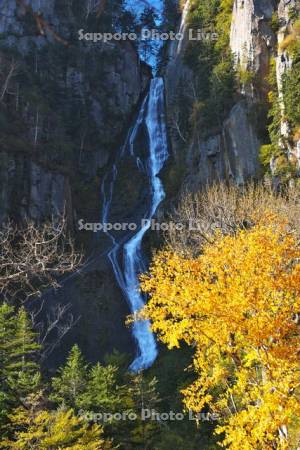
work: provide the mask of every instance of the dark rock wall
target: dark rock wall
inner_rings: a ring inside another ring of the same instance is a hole
[[[0,60],[1,64],[0,93],[8,79],[8,85],[0,105],[0,223],[9,215],[27,216],[37,220],[42,220],[56,212],[61,212],[68,202],[67,208],[73,210],[73,217],[94,216],[100,207],[92,193],[100,184],[105,169],[121,141],[139,101],[147,87],[151,70],[141,63],[135,48],[128,42],[109,44],[78,41],[78,30],[91,28],[85,15],[89,2],[82,1],[79,10],[76,2],[48,0],[17,2],[13,0],[5,0],[1,6],[0,25]],[[12,77],[8,76],[12,68]]]

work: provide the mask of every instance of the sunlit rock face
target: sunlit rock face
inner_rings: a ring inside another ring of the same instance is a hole
[[[246,94],[247,101],[243,100],[237,102],[229,113],[227,119],[221,124],[212,123],[210,129],[202,130],[194,130],[192,138],[189,142],[185,142],[175,133],[171,135],[172,150],[175,159],[184,151],[186,155],[187,176],[184,182],[184,189],[196,190],[207,184],[220,180],[231,180],[239,184],[245,183],[247,179],[258,177],[260,170],[258,156],[260,144],[254,125],[250,119],[252,104],[256,97],[265,96],[263,92],[256,93],[251,89]],[[272,13],[271,1],[235,0],[232,20],[230,46],[235,55],[237,67],[243,62],[245,68],[256,71],[262,74],[268,70],[269,58],[268,41],[265,37],[269,36],[273,43],[274,38],[266,24]],[[184,40],[178,44],[171,44],[169,48],[169,61],[166,71],[166,83],[167,97],[170,119],[174,106],[174,98],[183,90],[188,96],[192,97],[194,80],[192,71],[183,63],[184,53],[188,42],[187,15],[191,3],[187,1],[184,8],[181,21],[178,27],[184,34]]]
[[[243,65],[244,68],[250,67],[256,70],[259,68],[262,42],[264,41],[266,47],[271,44],[272,34],[273,34],[267,23],[271,18],[274,11],[274,2],[271,0],[235,0],[234,4],[231,29],[230,41],[230,45],[238,63]]]
[[[286,48],[282,48],[281,46],[286,37],[291,31],[291,23],[290,10],[297,5],[297,0],[280,0],[278,4],[278,11],[279,29],[277,34],[278,46],[276,61],[276,73],[281,115],[279,146],[285,151],[287,160],[295,164],[297,169],[300,170],[300,140],[296,141],[293,137],[292,128],[286,116],[285,110],[283,90],[283,82],[284,76],[288,71],[292,69],[293,63],[292,57]],[[274,156],[270,162],[270,168],[273,175],[275,185],[279,181],[276,175],[278,163],[278,159]]]
[[[261,82],[261,87],[259,92],[252,89],[245,89],[244,95],[251,97],[260,97],[266,95],[268,88],[267,84],[264,80],[268,72],[271,53],[276,44],[276,38],[270,26],[270,21],[275,10],[273,0],[235,0],[233,10],[230,38],[230,46],[235,59],[236,67],[245,70],[250,71],[257,75]]]

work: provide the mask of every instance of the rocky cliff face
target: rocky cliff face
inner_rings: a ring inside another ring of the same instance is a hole
[[[279,101],[281,112],[281,121],[279,135],[279,145],[283,150],[287,150],[286,155],[287,160],[296,163],[296,168],[300,169],[300,142],[299,138],[293,139],[293,134],[289,120],[286,116],[286,109],[284,101],[283,84],[284,77],[288,72],[292,70],[293,64],[293,58],[288,49],[283,44],[288,35],[293,32],[292,21],[290,16],[291,8],[295,8],[297,4],[297,0],[280,0],[278,6],[277,12],[278,16],[278,23],[279,27],[277,35],[278,47],[277,53],[275,58],[276,62],[276,75]],[[277,168],[276,158],[272,158],[271,163],[271,169],[274,175],[276,172],[276,166]]]
[[[167,97],[167,101],[170,107],[173,98],[181,82],[189,83],[192,78],[192,74],[189,68],[184,64],[183,60],[183,56],[186,49],[187,43],[187,17],[189,10],[191,1],[187,0],[184,6],[182,13],[181,22],[179,27],[178,32],[184,36],[183,40],[177,40],[171,41],[168,50],[167,55],[168,63],[166,68],[165,77],[166,91]]]
[[[222,132],[213,135],[207,139],[195,141],[194,138],[189,150],[188,157],[188,173],[186,181],[188,186],[195,188],[223,180],[232,181],[241,185],[248,179],[258,176],[258,157],[259,141],[256,133],[248,117],[248,106],[246,101],[240,101],[231,109],[228,119],[223,123]]]
[[[130,42],[118,42],[107,44],[78,41],[78,30],[83,29],[87,32],[99,31],[97,15],[90,0],[7,0],[1,2],[0,33],[0,224],[10,216],[22,220],[28,218],[39,222],[66,211],[70,226],[76,231],[78,219],[82,219],[86,222],[99,222],[101,208],[100,199],[100,188],[102,180],[127,132],[132,119],[151,78],[151,70],[140,62],[137,52]],[[92,247],[94,259],[79,276],[72,277],[58,292],[51,291],[46,296],[40,319],[50,316],[59,304],[69,305],[76,324],[61,344],[59,356],[49,364],[53,366],[63,362],[66,354],[74,342],[78,343],[89,360],[98,360],[106,353],[116,348],[122,351],[129,351],[132,346],[130,331],[125,327],[125,318],[129,311],[115,282],[111,267],[105,256],[105,246],[100,242],[96,243],[93,232],[77,232],[78,240],[84,244],[89,256]],[[130,168],[126,166],[126,177],[130,178]]]
[[[212,120],[201,129],[201,121],[195,126],[189,136],[183,134],[177,114],[169,115],[172,145],[175,157],[184,154],[187,175],[185,178],[190,188],[195,189],[204,184],[216,180],[233,179],[238,183],[244,183],[247,179],[259,176],[262,172],[258,159],[259,151],[267,173],[272,175],[275,185],[299,178],[300,166],[299,116],[297,112],[298,97],[297,90],[297,78],[299,70],[299,4],[296,0],[234,0],[232,9],[229,45],[233,56],[236,75],[235,103],[223,121]],[[185,63],[188,44],[187,31],[181,48],[170,47],[170,61],[166,72],[169,112],[176,106],[176,97],[181,92],[185,93],[185,103],[190,105],[190,111],[197,110],[201,102],[195,93],[200,76],[187,69]],[[202,78],[206,75],[197,64]],[[183,14],[182,29],[187,16]],[[275,60],[275,78],[272,72]],[[204,51],[203,66],[206,64]],[[191,5],[187,1],[186,10]],[[207,89],[210,84],[206,82]]]
[[[20,217],[28,216],[36,220],[41,220],[67,207],[70,217],[92,215],[93,211],[99,210],[96,197],[89,194],[89,188],[97,190],[102,172],[121,139],[151,75],[149,69],[141,64],[135,48],[128,42],[109,44],[78,41],[78,29],[93,30],[96,15],[91,8],[91,2],[44,0],[7,0],[1,5],[0,26],[1,39],[0,46],[1,72],[0,76],[1,112],[0,150],[1,154],[0,183],[0,222],[16,211]]]
[[[14,212],[17,213],[19,219],[24,220],[28,218],[39,221],[50,216],[56,216],[62,214],[66,208],[69,219],[72,219],[72,198],[69,178],[61,173],[49,170],[30,159],[11,153],[3,152],[1,155],[1,163],[0,172],[1,182],[0,203],[1,221],[5,221],[8,216],[12,216]]]
[[[270,26],[270,22],[274,11],[274,1],[270,0],[237,0],[234,2],[230,37],[230,46],[235,59],[235,65],[243,70],[251,71],[261,82],[258,90],[254,92],[250,88],[250,92],[245,91],[245,94],[256,95],[259,97],[265,94],[267,88],[265,78],[269,70],[270,54],[276,43],[275,36]]]
[[[238,183],[244,183],[247,179],[259,176],[260,168],[258,157],[260,145],[260,137],[253,111],[258,103],[265,100],[268,88],[265,78],[269,70],[270,58],[276,42],[275,36],[270,26],[270,22],[275,6],[272,0],[257,1],[253,0],[234,0],[230,34],[230,47],[234,57],[234,62],[237,72],[247,72],[251,79],[240,85],[235,104],[222,124],[218,123],[211,123],[208,129],[203,130],[199,129],[193,130],[192,138],[185,142],[175,130],[172,134],[172,147],[176,156],[185,148],[187,153],[187,181],[190,188],[195,189],[204,184],[217,180],[234,180]],[[188,90],[193,84],[193,75],[184,64],[184,54],[188,38],[186,31],[184,42],[178,52],[171,48],[170,62],[166,72],[166,82],[169,106],[171,111],[173,100],[178,92],[179,87]],[[172,70],[176,64],[176,71]],[[185,8],[189,7],[188,1]],[[168,117],[172,123],[172,117]],[[171,124],[171,130],[175,127]]]
[[[240,85],[240,93],[246,98],[237,102],[230,112],[222,127],[222,132],[215,137],[220,142],[219,151],[215,153],[210,151],[210,139],[202,144],[200,155],[207,175],[200,177],[200,184],[220,179],[233,180],[239,184],[243,184],[247,179],[258,177],[260,169],[258,159],[258,154],[260,146],[260,139],[254,125],[255,121],[251,120],[251,112],[259,101],[265,99],[268,89],[268,84],[266,80],[269,71],[271,54],[276,44],[275,36],[270,26],[270,21],[274,12],[274,2],[270,0],[257,1],[253,0],[234,0],[230,34],[230,47],[234,57],[235,70],[249,72],[252,79],[250,83]],[[196,149],[192,149],[193,154]],[[213,167],[214,173],[210,169]]]

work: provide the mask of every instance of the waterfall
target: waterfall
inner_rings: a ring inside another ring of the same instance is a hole
[[[146,266],[142,252],[142,242],[145,235],[151,226],[151,221],[155,215],[160,204],[165,196],[162,182],[158,176],[168,157],[167,130],[166,131],[164,96],[164,84],[162,78],[154,78],[151,82],[149,92],[142,104],[134,125],[129,132],[117,159],[111,171],[104,179],[101,191],[103,208],[102,213],[102,223],[108,223],[110,217],[115,184],[118,176],[118,167],[123,157],[130,157],[134,159],[138,171],[147,177],[147,185],[148,203],[136,231],[116,236],[111,232],[107,234],[111,240],[112,245],[108,253],[108,257],[112,265],[116,279],[129,305],[132,315],[141,310],[145,303],[144,295],[139,291],[139,274],[146,270]],[[151,366],[157,357],[157,345],[148,321],[138,321],[133,324],[132,332],[137,344],[137,355],[130,367],[134,372]],[[147,141],[147,155],[139,154],[138,135],[143,127]]]
[[[183,46],[185,46],[188,39],[187,35],[187,20],[188,14],[190,10],[190,0],[186,0],[184,7],[182,11],[180,24],[177,29],[177,33],[183,36],[183,39],[178,40],[174,40],[169,43],[168,50],[169,66],[171,62],[172,63],[176,64],[176,59],[182,55]],[[171,68],[176,74],[176,66]]]
[[[187,0],[184,6],[184,8],[182,14],[181,21],[180,25],[179,32],[181,35],[185,36],[187,24],[187,17],[189,12],[190,6],[190,0]],[[183,38],[179,43],[176,52],[176,56],[177,56],[181,53],[183,44]]]

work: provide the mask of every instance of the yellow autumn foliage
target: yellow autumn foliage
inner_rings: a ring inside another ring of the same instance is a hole
[[[280,50],[283,52],[288,51],[286,52],[290,53],[292,57],[297,53],[297,49],[299,44],[300,36],[300,18],[298,18],[292,25],[290,32],[283,40],[279,45]]]
[[[221,435],[221,445],[232,450],[248,450],[295,449],[299,440],[299,419],[300,415],[299,388],[299,343],[300,281],[300,249],[296,238],[284,220],[273,214],[264,214],[253,228],[240,230],[234,235],[218,235],[213,243],[205,245],[200,256],[189,258],[168,249],[157,254],[149,274],[142,277],[142,289],[151,297],[140,317],[151,319],[153,329],[162,341],[170,347],[178,347],[184,342],[195,349],[193,364],[197,378],[193,384],[183,391],[186,408],[199,412],[205,407],[218,414],[221,419],[215,431]]]
[[[51,412],[46,410],[35,412],[22,407],[15,410],[10,417],[12,425],[16,425],[16,430],[12,439],[4,439],[0,440],[0,448],[17,450],[18,449],[55,450],[106,450],[111,448],[110,443],[102,440],[102,428],[95,424],[91,426],[82,418],[75,415],[73,410],[60,410]]]

